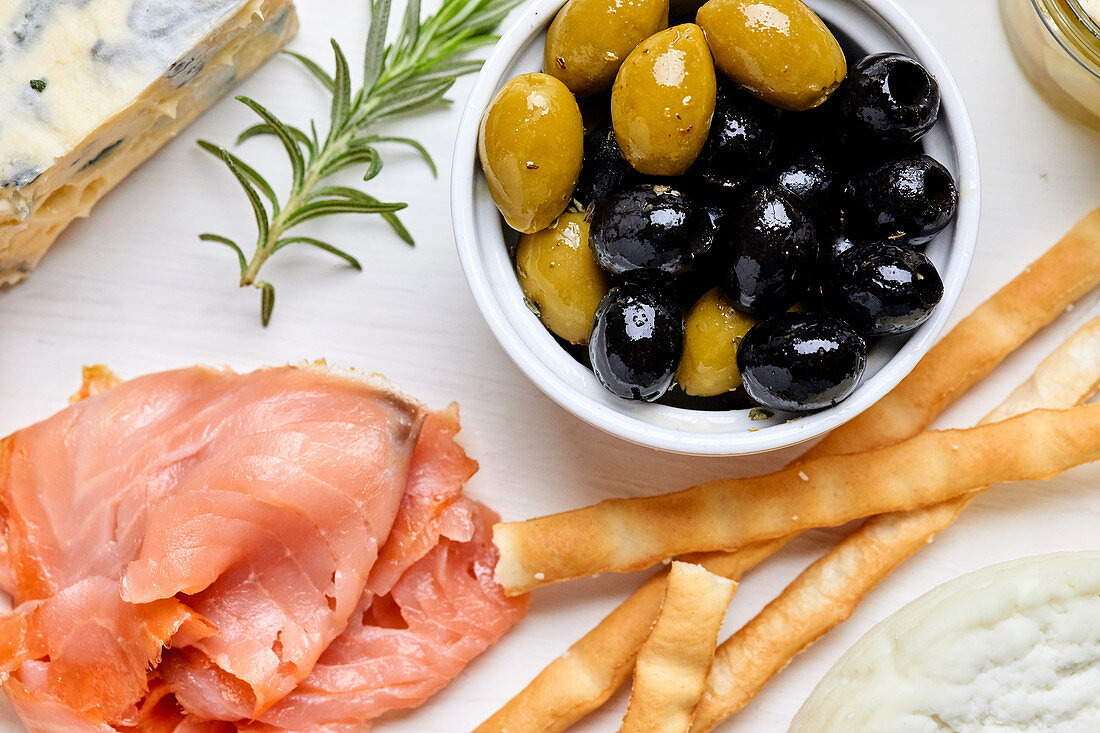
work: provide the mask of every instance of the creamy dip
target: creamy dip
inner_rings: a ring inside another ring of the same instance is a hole
[[[790,733],[1079,733],[1100,730],[1100,552],[1059,553],[1005,563],[958,578],[928,593],[867,633],[825,676],[793,721]]]

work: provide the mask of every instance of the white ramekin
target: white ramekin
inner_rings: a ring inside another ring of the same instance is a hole
[[[490,53],[468,99],[458,130],[451,182],[452,219],[460,259],[475,300],[501,346],[520,369],[549,397],[584,421],[634,443],[672,452],[703,455],[750,454],[785,448],[820,436],[848,421],[881,398],[904,378],[939,337],[961,292],[974,254],[979,220],[980,184],[977,148],[970,119],[957,84],[929,38],[893,0],[809,0],[813,9],[869,52],[900,51],[915,56],[938,79],[942,100],[941,121],[925,139],[926,151],[949,168],[958,182],[960,201],[957,220],[929,245],[927,252],[942,273],[945,289],[943,300],[930,319],[918,329],[903,336],[880,339],[870,353],[866,375],[852,396],[837,406],[793,420],[782,414],[766,420],[751,420],[748,410],[709,412],[619,400],[603,389],[592,373],[563,350],[526,305],[507,250],[503,226],[476,161],[477,132],[482,113],[497,90],[516,74],[540,70],[545,30],[565,0],[534,0],[523,10]]]

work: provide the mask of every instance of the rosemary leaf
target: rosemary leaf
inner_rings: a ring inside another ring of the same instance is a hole
[[[377,176],[382,167],[382,162],[376,150],[372,148],[348,150],[330,161],[321,169],[320,173],[323,178],[327,178],[338,172],[359,164],[368,164],[369,168],[365,174],[364,180],[369,180]]]
[[[273,136],[277,134],[271,126],[265,123],[261,123],[247,129],[238,136],[237,145],[255,137],[269,135]],[[309,150],[314,155],[320,143],[298,128],[293,126],[283,124],[299,142]]]
[[[391,6],[391,0],[374,0],[365,52],[363,88],[368,91],[372,90],[381,72],[383,64],[383,56],[386,48],[385,39]]]
[[[270,223],[267,212],[255,188],[245,173],[236,163],[233,156],[223,149],[220,154],[224,162],[236,178],[246,193],[252,206],[258,230],[258,247],[264,243],[270,233]]]
[[[334,199],[330,200],[326,199],[309,203],[298,208],[290,218],[286,226],[288,229],[310,220],[334,214],[352,213],[361,214],[376,214],[394,212],[406,208],[406,204],[368,203]]]
[[[277,196],[266,180],[255,170],[241,159],[224,149],[204,140],[199,140],[198,145],[204,150],[221,159],[228,158],[248,179],[254,185],[272,202],[273,210],[277,215],[279,208],[279,204]]]
[[[328,243],[309,237],[293,237],[280,240],[274,247],[275,252],[288,245],[297,243],[306,244],[312,246],[335,255],[344,260],[355,269],[361,271],[363,269],[361,263],[353,256]]]
[[[341,136],[347,128],[352,107],[350,72],[347,60],[338,43],[333,39],[331,43],[333,48],[336,64],[336,72],[334,76],[334,85],[329,136],[326,143],[330,144]]]
[[[438,178],[438,170],[433,158],[424,146],[417,141],[409,138],[384,136],[372,136],[373,142],[388,142],[404,144],[411,147],[420,154],[422,158],[429,167],[433,176]]]
[[[397,235],[407,244],[411,247],[415,247],[415,241],[411,234],[403,224],[397,215],[393,213],[383,213],[381,216],[394,230]]]
[[[322,83],[329,92],[335,91],[335,83],[333,78],[318,64],[311,59],[295,52],[289,51],[286,53],[297,60],[318,80]]]
[[[275,289],[269,282],[263,281],[255,283],[255,287],[260,289],[262,294],[261,305],[261,318],[262,324],[266,327],[270,322],[275,303]]]
[[[243,274],[248,265],[247,259],[242,249],[233,241],[225,237],[213,234],[208,233],[200,235],[200,240],[210,242],[220,243],[229,247],[238,255],[241,274]]]
[[[248,97],[241,96],[236,99],[246,105],[264,120],[273,135],[279,138],[285,149],[291,162],[293,177],[293,183],[296,188],[302,186],[304,180],[306,165],[305,158],[299,146],[299,142],[288,127],[261,105]]]

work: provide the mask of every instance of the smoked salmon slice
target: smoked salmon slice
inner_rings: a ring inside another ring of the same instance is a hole
[[[6,647],[4,671],[12,676],[8,682],[20,685],[28,698],[54,699],[67,708],[95,721],[137,721],[137,707],[148,692],[148,669],[159,662],[164,647],[174,638],[190,642],[217,632],[210,624],[174,598],[138,606],[120,600],[116,582],[101,577],[82,580],[48,599],[23,603],[0,622],[0,635]],[[97,674],[97,670],[109,670],[111,674]]]
[[[415,707],[443,687],[475,657],[498,640],[526,612],[528,598],[508,598],[492,576],[499,555],[491,540],[491,527],[499,517],[482,505],[463,498],[475,532],[468,542],[444,538],[400,576],[392,590],[386,608],[387,618],[379,618],[366,607],[353,616],[347,630],[333,642],[310,674],[297,689],[260,717],[261,727],[245,727],[241,730],[284,730],[304,733],[322,725],[331,730],[350,730],[390,710]]]
[[[442,536],[455,541],[465,542],[473,538],[476,527],[470,505],[459,501],[465,485],[478,469],[478,464],[468,456],[455,440],[460,428],[457,405],[451,405],[447,411],[429,414],[414,450],[407,486],[390,535],[368,579],[368,588],[374,594],[383,596],[389,593],[405,571],[435,547]]]
[[[461,494],[477,466],[454,440],[459,428],[457,409],[432,414],[383,381],[317,367],[265,369],[248,374],[205,368],[176,370],[120,383],[108,372],[91,369],[75,405],[0,442],[0,584],[18,604],[0,623],[0,678],[10,699],[31,731],[139,731],[360,730],[385,710],[416,705],[440,688],[524,615],[527,599],[506,598],[491,576],[497,558],[489,534],[494,514]]]

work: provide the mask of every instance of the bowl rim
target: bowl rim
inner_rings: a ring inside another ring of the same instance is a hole
[[[947,283],[941,305],[876,374],[864,380],[848,399],[833,407],[757,431],[741,428],[725,432],[703,432],[650,423],[610,408],[554,372],[524,339],[497,301],[491,281],[478,253],[476,220],[477,140],[481,117],[515,58],[567,0],[535,0],[518,14],[490,53],[470,92],[458,128],[451,172],[451,217],[458,254],[468,284],[483,318],[510,359],[541,391],[573,415],[606,432],[636,444],[679,454],[724,456],[747,455],[783,449],[817,438],[844,424],[880,400],[907,376],[940,336],[949,321],[972,265],[980,218],[981,192],[978,151],[971,119],[955,79],[929,37],[895,0],[844,0],[873,14],[902,39],[939,82],[944,118],[957,162],[960,202],[948,258],[959,274]]]

